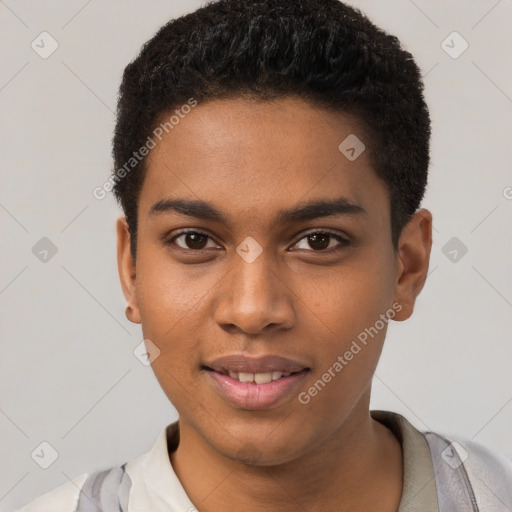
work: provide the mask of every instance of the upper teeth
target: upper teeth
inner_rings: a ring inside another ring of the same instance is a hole
[[[274,380],[289,376],[292,372],[287,372],[275,371],[263,373],[254,373],[238,372],[228,371],[231,378],[239,380],[241,382],[249,383],[253,382],[257,384],[263,384],[268,383]]]

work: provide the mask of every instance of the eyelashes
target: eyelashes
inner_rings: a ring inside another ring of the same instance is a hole
[[[331,254],[340,250],[352,244],[349,239],[337,233],[322,229],[318,229],[304,234],[293,244],[291,251],[300,250],[313,253],[326,253]],[[217,250],[219,247],[210,235],[199,230],[195,229],[183,230],[164,242],[166,246],[176,246],[180,250],[192,253],[204,253],[204,251],[212,248]],[[302,247],[292,249],[301,243]],[[334,246],[331,242],[337,242]]]
[[[201,245],[201,241],[207,240],[214,241],[209,235],[196,230],[187,230],[179,233],[173,237],[166,243],[169,245],[175,244],[182,249],[195,251],[204,249],[204,247],[197,247],[193,248],[180,246],[178,243],[177,245],[175,241],[183,237],[187,240],[193,244],[197,244]]]
[[[345,238],[337,234],[332,233],[328,231],[314,231],[305,235],[294,244],[295,247],[303,241],[307,244],[313,243],[313,245],[317,245],[316,249],[309,244],[309,248],[305,247],[299,249],[315,252],[333,252],[349,245],[349,241]],[[333,240],[339,242],[334,247],[330,245]]]

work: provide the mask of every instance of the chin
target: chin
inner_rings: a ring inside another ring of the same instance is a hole
[[[232,439],[226,439],[227,445],[214,447],[220,453],[226,457],[236,462],[241,464],[265,467],[266,466],[275,466],[287,463],[293,461],[299,456],[297,452],[297,445],[289,446],[288,441],[294,437],[290,435],[283,439],[274,438],[270,443],[269,440],[264,441],[254,438],[252,440],[245,436],[246,440],[241,440],[236,442]]]

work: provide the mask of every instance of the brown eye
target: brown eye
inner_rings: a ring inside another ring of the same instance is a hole
[[[318,234],[313,234],[308,236],[308,242],[310,247],[315,250],[319,250],[326,249],[329,245],[329,243],[331,236],[327,234],[320,233]]]
[[[312,232],[305,236],[294,245],[296,249],[304,249],[311,252],[311,250],[318,252],[328,252],[335,251],[351,244],[347,239],[346,239],[339,235],[327,232]]]
[[[175,243],[179,247],[183,249],[188,249],[198,251],[210,247],[217,247],[215,243],[206,235],[199,232],[192,231],[182,233],[172,238],[168,243]],[[213,245],[208,246],[209,240]]]
[[[187,248],[196,249],[201,249],[205,247],[207,242],[207,237],[204,236],[199,234],[190,233],[185,235],[185,244],[189,247]]]

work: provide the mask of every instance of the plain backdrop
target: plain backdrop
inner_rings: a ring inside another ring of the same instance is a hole
[[[178,417],[150,370],[132,354],[142,339],[140,327],[126,321],[115,259],[115,219],[120,213],[111,195],[100,202],[91,193],[107,179],[112,166],[110,151],[117,90],[124,67],[163,23],[202,5],[197,0],[27,1],[1,0],[0,41],[1,163],[0,212],[1,234],[0,289],[1,344],[0,457],[0,509],[8,511],[86,471],[119,464],[150,449],[161,429]],[[512,237],[511,114],[512,108],[510,0],[437,1],[431,0],[351,1],[380,26],[397,35],[422,68],[433,125],[432,160],[428,193],[422,205],[433,212],[435,229],[430,274],[412,319],[404,323],[392,323],[374,381],[372,408],[399,411],[420,429],[456,434],[512,456],[512,380],[510,376],[512,321]],[[30,456],[44,441],[50,444],[59,456],[48,469],[42,469]],[[45,59],[30,45],[46,36],[45,52],[54,44],[43,32],[48,32],[59,48]]]

